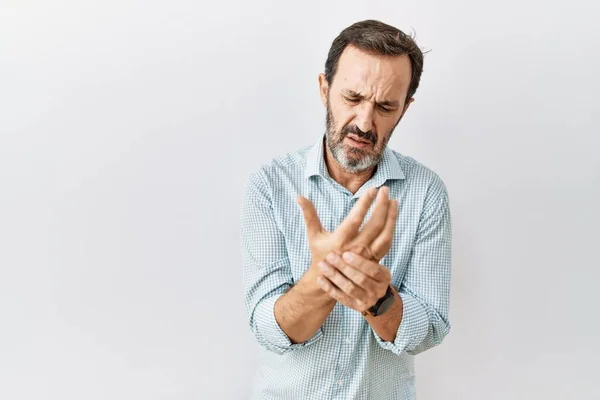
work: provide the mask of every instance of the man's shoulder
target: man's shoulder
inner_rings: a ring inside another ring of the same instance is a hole
[[[306,162],[308,154],[314,145],[308,145],[275,156],[262,162],[256,167],[248,172],[248,181],[253,182],[259,182],[264,185],[276,185],[283,180],[290,181],[297,181],[303,177],[306,166]]]
[[[405,155],[391,148],[392,153],[398,161],[402,170],[407,178],[412,179],[418,179],[437,180],[442,181],[442,180],[439,174],[431,168],[420,161],[410,156]]]
[[[391,149],[394,156],[396,157],[405,176],[405,183],[413,187],[417,187],[420,189],[433,194],[437,192],[438,195],[447,192],[446,185],[440,174],[422,162],[410,156],[405,155],[395,150]]]

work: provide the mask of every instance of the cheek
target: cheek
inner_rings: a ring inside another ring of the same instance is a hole
[[[351,123],[354,117],[352,110],[347,107],[341,106],[336,109],[332,109],[333,118],[335,122],[337,130],[340,130],[345,127]]]
[[[378,136],[378,145],[382,145],[390,136],[395,124],[395,118],[381,118],[376,121],[376,125],[375,129]]]

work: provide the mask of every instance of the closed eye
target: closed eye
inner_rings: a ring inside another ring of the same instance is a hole
[[[391,112],[395,110],[381,105],[378,105],[378,107],[381,111],[386,112]]]
[[[397,108],[393,106],[395,105],[386,104],[388,103],[384,103],[382,104],[377,104],[376,106],[379,111],[386,114],[395,112]],[[362,97],[349,96],[343,96],[343,99],[350,104],[357,104],[361,102],[362,101]]]

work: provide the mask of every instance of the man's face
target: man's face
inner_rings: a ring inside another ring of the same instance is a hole
[[[395,128],[413,99],[405,102],[411,78],[411,64],[408,56],[386,57],[371,55],[349,45],[344,51],[339,59],[338,68],[332,85],[328,85],[322,74],[319,78],[322,99],[327,110],[326,141],[329,149],[338,163],[348,172],[354,173],[366,170],[378,163]]]

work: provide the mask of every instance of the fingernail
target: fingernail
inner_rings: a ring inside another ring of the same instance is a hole
[[[352,253],[350,252],[345,252],[343,255],[343,257],[345,260],[350,262],[353,261],[354,257]]]
[[[317,265],[319,266],[321,270],[326,271],[328,269],[328,265],[323,262],[321,262]]]
[[[335,262],[337,259],[338,258],[336,254],[334,253],[329,253],[327,256],[327,260],[331,262]]]

